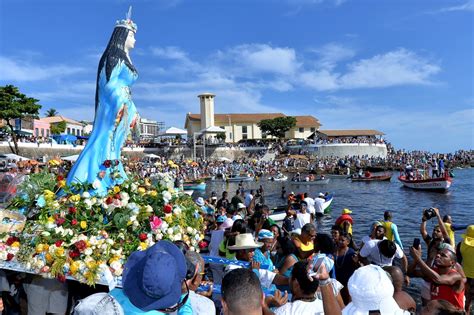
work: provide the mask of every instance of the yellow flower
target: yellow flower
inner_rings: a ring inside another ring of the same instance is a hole
[[[127,226],[129,226],[133,224],[133,222],[129,220],[127,223]]]
[[[171,224],[173,220],[173,218],[170,214],[170,216],[165,216],[164,220],[169,224]]]
[[[87,222],[86,221],[82,221],[80,222],[80,226],[82,229],[86,229],[87,227]]]
[[[147,187],[151,186],[151,183],[149,179],[147,177],[145,180],[145,184]]]
[[[64,248],[62,247],[58,247],[60,248],[57,248],[55,252],[56,256],[63,256],[64,254]]]
[[[47,244],[43,244],[43,251],[48,251],[49,249],[49,245]]]
[[[75,261],[71,263],[70,264],[70,273],[74,275],[75,274],[76,274],[79,269],[79,263]]]
[[[146,250],[148,246],[147,245],[146,243],[142,242],[140,242],[139,246],[142,250]]]
[[[156,197],[157,195],[157,191],[155,190],[153,190],[149,192],[149,195],[153,197]]]
[[[45,257],[47,262],[47,263],[51,263],[53,260],[53,258],[50,253],[46,253]]]
[[[58,187],[61,188],[65,186],[66,185],[66,181],[65,180],[62,180],[58,181]]]
[[[71,195],[69,198],[70,201],[75,203],[80,201],[81,197],[79,194],[74,194],[76,195]]]
[[[146,191],[144,187],[139,187],[138,189],[138,193],[142,195],[145,194]]]
[[[56,220],[52,217],[48,217],[47,221],[49,222],[47,223],[54,223],[55,221]]]
[[[91,270],[92,269],[94,269],[97,265],[95,261],[93,260],[86,262],[86,264],[87,268]]]
[[[43,252],[44,249],[43,244],[39,244],[37,245],[36,246],[36,253],[40,253]]]
[[[16,247],[17,249],[20,245],[20,243],[18,241],[14,241],[16,242],[12,243],[11,247]]]
[[[114,194],[116,194],[120,192],[120,188],[118,186],[114,186],[113,190]]]
[[[49,190],[45,190],[44,192],[44,196],[46,200],[50,201],[54,199],[55,197],[55,193]]]

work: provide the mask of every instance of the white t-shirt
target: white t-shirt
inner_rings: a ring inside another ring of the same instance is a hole
[[[272,285],[274,279],[276,275],[276,273],[265,269],[258,269],[257,275],[260,281],[261,287],[269,289]],[[227,273],[232,270],[242,268],[241,266],[235,265],[227,265],[225,268],[225,273]]]
[[[317,299],[312,302],[300,301],[289,302],[275,310],[275,315],[302,315],[300,314],[309,315],[324,315],[323,301]]]
[[[297,229],[301,229],[305,224],[310,223],[311,223],[311,217],[310,213],[306,212],[307,213],[298,213],[294,223],[294,228]]]
[[[207,247],[209,248],[210,256],[215,257],[219,257],[219,247],[224,237],[224,230],[213,230],[211,233],[211,237],[209,246]]]
[[[381,266],[391,266],[394,258],[402,258],[404,255],[404,253],[397,243],[396,245],[396,251],[394,257],[390,258],[384,256],[380,253],[379,249],[378,244],[382,240],[370,240],[365,243],[360,252],[361,257],[367,258],[371,264],[375,264]]]
[[[247,195],[245,197],[244,203],[246,207],[250,207],[249,206],[253,198],[253,195],[249,193],[247,193]]]
[[[215,306],[214,302],[210,299],[201,295],[198,294],[193,291],[189,290],[189,297],[191,305],[193,312],[194,315],[198,315],[215,314],[216,312]]]
[[[303,200],[307,203],[307,209],[310,214],[314,214],[315,212],[315,202],[313,198],[308,197]]]
[[[324,199],[318,197],[314,199],[314,204],[315,212],[323,214],[324,212],[323,205],[325,201]]]

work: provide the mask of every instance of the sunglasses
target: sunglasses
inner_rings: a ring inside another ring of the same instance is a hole
[[[189,289],[187,284],[185,280],[184,283],[185,283],[187,292],[183,299],[177,304],[174,306],[162,309],[157,310],[158,312],[167,313],[173,313],[175,312],[185,304],[189,298]]]

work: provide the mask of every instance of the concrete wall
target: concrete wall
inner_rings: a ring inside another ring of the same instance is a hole
[[[380,157],[385,158],[387,155],[387,148],[385,144],[376,144],[362,143],[358,144],[356,143],[354,144],[331,144],[317,145],[295,146],[289,146],[288,149],[292,152],[297,152],[301,150],[306,152],[310,152],[315,155],[319,157],[331,157],[360,156],[367,155],[370,157]]]

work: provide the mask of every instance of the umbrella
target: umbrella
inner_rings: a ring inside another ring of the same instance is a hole
[[[181,135],[186,135],[187,133],[187,131],[179,128],[174,127],[170,127],[164,133],[160,134],[160,136],[164,136]]]
[[[227,162],[231,162],[233,161],[228,158],[224,157],[221,157],[217,159],[220,161]]]
[[[161,157],[157,155],[150,153],[152,154],[145,154],[144,158],[145,157],[150,158],[159,158]]]
[[[200,133],[224,133],[227,132],[223,129],[219,127],[215,126],[211,126],[207,128],[200,131]]]

